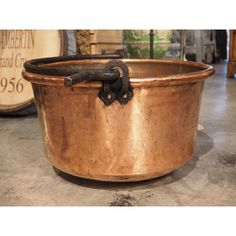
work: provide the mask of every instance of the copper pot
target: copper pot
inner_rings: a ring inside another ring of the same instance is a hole
[[[214,73],[213,66],[192,62],[157,60],[134,60],[128,59],[120,60],[128,67],[129,79],[129,85],[133,95],[125,105],[116,100],[108,106],[97,96],[104,82],[96,81],[96,76],[90,76],[90,82],[83,81],[65,88],[66,73],[70,70],[98,70],[102,71],[110,59],[91,59],[71,57],[61,60],[57,58],[37,65],[38,70],[30,70],[27,66],[23,74],[24,78],[32,83],[35,99],[42,128],[45,148],[47,157],[54,167],[62,171],[73,175],[85,178],[106,181],[136,181],[154,178],[171,172],[182,166],[192,158],[198,121],[201,97],[205,79]],[[65,73],[56,73],[57,68],[63,68]],[[39,71],[43,68],[55,72],[46,74],[45,70]],[[122,79],[122,70],[116,68],[119,72],[120,79]]]

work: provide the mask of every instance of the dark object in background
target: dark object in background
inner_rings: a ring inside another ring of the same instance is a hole
[[[227,78],[235,78],[236,68],[236,37],[236,30],[230,30],[229,35],[229,54],[227,66]]]
[[[149,34],[150,38],[150,59],[153,59],[154,51],[153,53],[154,49],[154,31],[152,30],[151,29]]]
[[[185,55],[186,59],[189,61],[196,61],[196,54],[194,53],[189,53]]]
[[[215,30],[216,49],[217,49],[218,60],[223,59],[221,60],[226,60],[227,58],[227,31],[225,30]]]
[[[27,107],[26,107],[23,109],[17,110],[19,111],[7,112],[0,112],[0,117],[18,117],[29,116],[33,116],[37,115],[37,109],[34,103],[29,104]]]

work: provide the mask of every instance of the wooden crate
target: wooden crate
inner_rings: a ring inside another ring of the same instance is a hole
[[[82,54],[90,54],[88,53],[95,54],[100,54],[104,51],[107,53],[112,53],[118,49],[122,49],[123,47],[123,31],[121,30],[88,30],[90,31],[82,30],[84,31],[79,30],[78,32],[77,30],[77,41],[79,49]]]
[[[123,47],[123,35],[122,30],[91,30],[90,33],[90,39],[91,53],[94,54],[99,54],[103,52],[101,51],[105,51],[107,53],[112,53],[118,49],[122,49]]]

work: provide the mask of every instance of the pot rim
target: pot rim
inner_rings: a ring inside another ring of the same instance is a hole
[[[156,63],[160,65],[163,64],[167,65],[170,64],[178,66],[189,66],[199,68],[199,71],[190,72],[177,74],[173,75],[166,75],[155,77],[143,77],[145,78],[130,77],[130,83],[132,87],[145,87],[168,86],[181,85],[181,84],[198,82],[202,81],[211,76],[216,72],[213,66],[197,62],[188,61],[168,60],[146,59],[121,59],[124,63],[128,62],[140,64]],[[64,80],[65,76],[50,75],[27,72],[25,69],[22,72],[23,77],[27,80],[32,83],[45,85],[64,86]],[[98,59],[87,59],[82,61],[78,60],[71,60],[44,64],[43,66],[53,67],[57,65],[65,65],[70,64],[70,65],[91,63],[92,64],[104,62],[104,60]],[[96,88],[101,88],[101,82],[82,82],[77,84],[73,85],[73,87]]]

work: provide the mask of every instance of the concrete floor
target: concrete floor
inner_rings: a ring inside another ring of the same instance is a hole
[[[226,68],[224,64],[216,65],[217,73],[214,78],[206,82],[201,108],[200,123],[205,129],[198,131],[196,151],[192,161],[172,174],[154,180],[128,184],[122,183],[107,183],[85,180],[64,174],[57,175],[45,157],[43,149],[39,123],[37,117],[6,118],[0,118],[0,205],[69,205],[98,206],[152,206],[169,205],[173,206],[180,205],[236,205],[236,79],[230,80],[225,80],[225,72]]]

